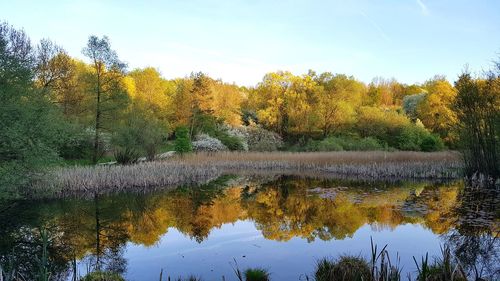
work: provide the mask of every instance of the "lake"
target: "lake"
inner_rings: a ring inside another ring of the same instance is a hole
[[[336,257],[346,254],[370,257],[371,239],[380,248],[386,245],[393,264],[399,264],[404,276],[410,274],[415,278],[417,269],[413,257],[419,260],[428,252],[429,257],[440,256],[441,248],[447,244],[466,269],[479,269],[483,276],[499,274],[499,199],[498,192],[481,192],[464,187],[463,181],[441,182],[377,182],[341,179],[304,178],[293,176],[274,175],[270,176],[225,176],[203,185],[150,192],[138,192],[55,200],[9,202],[0,206],[0,262],[4,268],[15,268],[29,279],[36,271],[43,243],[39,231],[46,233],[51,271],[55,279],[71,280],[75,270],[81,277],[94,267],[120,272],[128,280],[158,280],[162,270],[164,278],[193,275],[209,280],[236,280],[233,268],[261,267],[269,270],[272,280],[306,280],[306,276],[312,277],[317,260],[324,257]]]

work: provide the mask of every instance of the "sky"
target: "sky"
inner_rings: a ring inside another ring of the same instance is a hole
[[[500,57],[500,0],[347,0],[343,1],[295,0],[171,0],[167,1],[95,0],[55,1],[0,0],[0,21],[5,21],[17,28],[23,28],[34,42],[47,37],[65,48],[69,55],[83,59],[82,50],[90,35],[109,36],[112,47],[131,69],[150,66],[158,69],[165,78],[184,77],[194,71],[202,71],[214,78],[247,86],[256,85],[268,71],[288,70],[295,74],[304,74],[310,69],[320,72],[345,73],[367,83],[375,77],[394,78],[403,83],[421,83],[437,75],[444,75],[453,82],[467,63],[473,72],[489,69],[493,60]]]

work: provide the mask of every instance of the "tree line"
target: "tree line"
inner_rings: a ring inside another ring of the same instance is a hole
[[[175,146],[181,153],[192,150],[190,142],[201,135],[217,140],[230,150],[262,150],[281,149],[302,151],[395,149],[403,150],[430,151],[463,148],[469,176],[478,171],[499,176],[499,129],[500,63],[484,75],[474,77],[465,70],[453,85],[441,76],[436,76],[421,84],[406,85],[393,79],[376,78],[367,84],[345,74],[319,73],[312,71],[302,75],[281,71],[266,74],[261,82],[252,87],[244,87],[214,79],[201,72],[194,72],[184,78],[164,79],[157,69],[151,67],[129,70],[113,49],[107,37],[90,36],[82,51],[86,58],[85,62],[69,56],[63,48],[47,39],[33,45],[24,31],[16,29],[4,22],[0,26],[0,140],[0,176],[4,187],[28,184],[43,168],[59,164],[61,159],[83,160],[96,164],[104,157],[113,157],[123,163],[134,162],[142,155],[150,159],[167,148],[172,140],[179,136]]]

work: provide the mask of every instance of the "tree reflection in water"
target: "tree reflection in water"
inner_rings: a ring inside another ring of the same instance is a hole
[[[459,204],[456,207],[457,218],[453,229],[445,235],[448,245],[452,248],[455,255],[459,260],[461,264],[475,280],[481,280],[478,278],[485,277],[492,280],[500,280],[500,243],[498,239],[500,227],[499,221],[500,207],[500,198],[498,189],[487,189],[468,186],[463,189],[460,194]]]
[[[31,258],[40,254],[38,226],[46,227],[51,234],[49,251],[52,276],[59,280],[72,275],[71,261],[78,260],[90,270],[107,270],[122,273],[126,271],[127,262],[123,255],[127,241],[148,247],[156,244],[169,228],[174,228],[198,242],[205,240],[214,228],[241,220],[251,220],[267,239],[286,241],[297,236],[311,241],[350,238],[362,225],[370,225],[373,230],[392,229],[401,224],[419,224],[437,234],[442,234],[460,260],[472,274],[483,275],[498,272],[498,194],[484,194],[476,190],[464,187],[461,181],[443,184],[402,182],[389,183],[340,180],[325,180],[282,176],[272,179],[232,177],[226,176],[206,185],[195,187],[182,187],[172,191],[158,192],[147,194],[121,194],[110,196],[96,196],[91,200],[72,199],[43,202],[17,202],[0,213],[0,261],[4,269],[16,268],[23,276],[30,277],[36,272],[38,264]]]

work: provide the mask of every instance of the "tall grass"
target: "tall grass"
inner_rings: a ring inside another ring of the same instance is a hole
[[[233,174],[255,172],[301,172],[306,173],[311,172],[342,176],[350,176],[359,178],[382,179],[398,178],[439,179],[457,178],[461,176],[462,164],[459,153],[447,152],[426,153],[416,152],[377,152],[319,152],[297,153],[282,152],[256,153],[229,152],[211,153],[201,153],[178,156],[162,161],[150,162],[124,166],[120,165],[106,166],[74,167],[60,168],[49,173],[48,177],[35,184],[32,190],[47,189],[60,196],[78,193],[93,192],[106,193],[141,188],[152,188],[205,182],[224,174]]]

